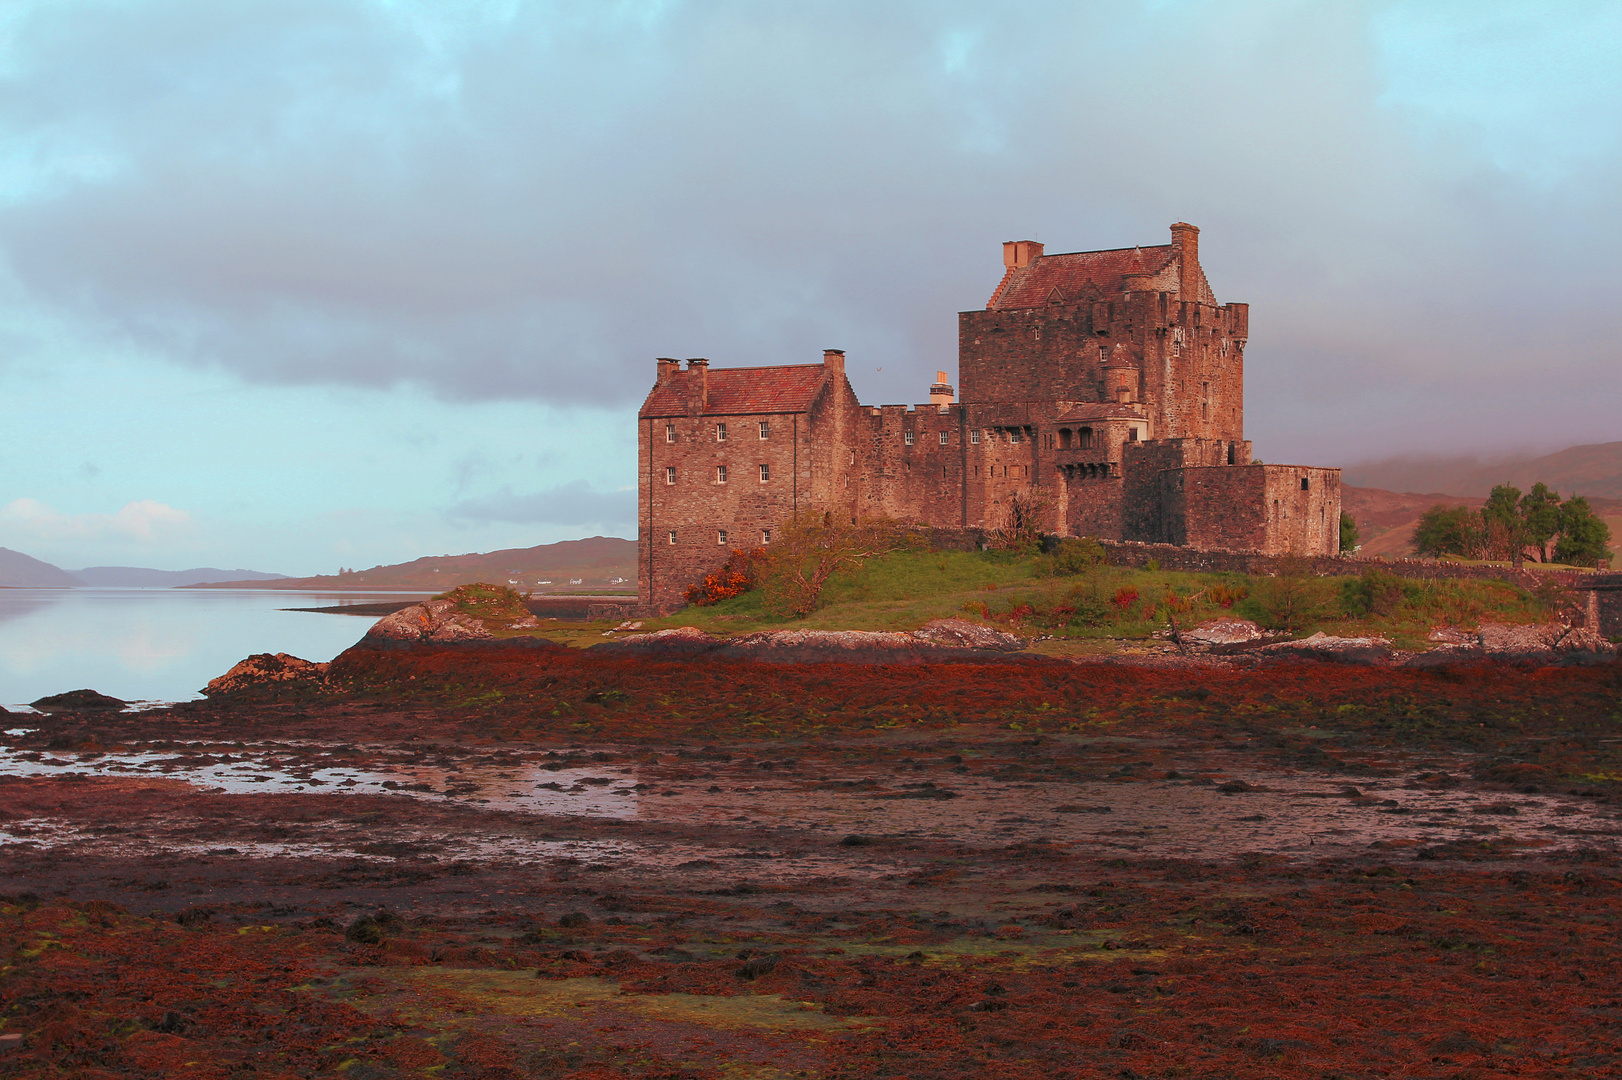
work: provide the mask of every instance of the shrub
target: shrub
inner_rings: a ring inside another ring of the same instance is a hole
[[[721,568],[707,575],[700,582],[686,589],[685,598],[688,603],[697,606],[710,606],[752,590],[756,585],[758,570],[766,553],[761,547],[748,551],[735,550],[729,553],[727,561]]]
[[[1353,617],[1372,614],[1380,616],[1390,615],[1410,597],[1410,586],[1390,571],[1379,567],[1367,567],[1359,577],[1344,580],[1340,587],[1340,602],[1344,611]]]
[[[1231,587],[1224,584],[1218,584],[1210,588],[1207,592],[1207,596],[1210,602],[1225,609],[1231,609],[1236,602],[1249,598],[1250,593],[1248,586],[1240,585]]]
[[[1140,595],[1136,587],[1128,585],[1119,588],[1112,599],[1112,603],[1118,608],[1124,610],[1131,608],[1136,602]]]
[[[1107,564],[1107,553],[1095,537],[1066,537],[1057,541],[1039,566],[1041,572],[1055,575],[1072,576],[1084,573],[1097,566]]]

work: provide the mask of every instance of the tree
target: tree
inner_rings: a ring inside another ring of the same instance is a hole
[[[922,538],[912,529],[888,518],[848,518],[827,513],[801,512],[784,525],[766,553],[758,578],[766,610],[779,616],[797,618],[808,616],[820,606],[821,593],[828,580],[839,571],[860,568],[870,559],[890,553],[922,546]]]
[[[1526,527],[1520,512],[1521,494],[1519,489],[1509,485],[1497,485],[1492,488],[1486,503],[1481,510],[1483,553],[1490,559],[1515,559],[1526,544]]]
[[[992,547],[1029,553],[1033,553],[1039,548],[1043,526],[1048,521],[1052,507],[1051,499],[1041,489],[1029,488],[1010,492],[1004,500],[1001,523],[989,532],[988,539]]]
[[[1575,496],[1560,506],[1560,538],[1555,551],[1555,560],[1574,565],[1593,565],[1611,556],[1608,546],[1611,536],[1609,526],[1595,515],[1584,497]]]
[[[1550,545],[1561,529],[1561,501],[1559,493],[1550,489],[1542,482],[1537,482],[1521,500],[1519,508],[1525,527],[1525,543],[1537,546],[1539,562],[1549,562],[1551,557]]]
[[[1466,507],[1448,507],[1438,504],[1424,513],[1415,529],[1412,539],[1416,552],[1422,555],[1441,556],[1450,554],[1470,557],[1481,553],[1484,542],[1480,515]]]
[[[1339,526],[1339,551],[1344,552],[1355,551],[1358,545],[1359,532],[1354,519],[1349,513],[1342,511],[1340,515]]]

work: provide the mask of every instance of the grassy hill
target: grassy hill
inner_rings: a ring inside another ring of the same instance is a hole
[[[1453,496],[1485,498],[1495,484],[1510,483],[1524,491],[1540,480],[1568,497],[1579,493],[1592,499],[1622,500],[1622,441],[1572,447],[1542,456],[1483,460],[1479,458],[1403,457],[1348,466],[1343,469],[1344,483],[1399,492],[1445,492]]]
[[[379,566],[344,574],[259,581],[222,582],[191,586],[195,588],[252,588],[286,590],[425,590],[437,592],[473,582],[514,583],[521,591],[541,593],[588,590],[593,591],[633,592],[635,588],[636,541],[601,536],[521,549],[507,549],[489,553],[425,557],[407,563]]]

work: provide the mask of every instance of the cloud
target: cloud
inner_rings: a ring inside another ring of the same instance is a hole
[[[1205,263],[1220,297],[1252,302],[1251,428],[1305,449],[1480,441],[1501,421],[1597,436],[1614,429],[1614,402],[1587,391],[1616,361],[1603,311],[1618,288],[1617,116],[1622,90],[1612,62],[1622,25],[1604,5],[1422,2],[1041,2],[996,10],[958,0],[823,3],[360,0],[38,0],[16,4],[0,26],[0,260],[18,305],[40,305],[89,334],[267,384],[423,385],[444,398],[529,400],[630,408],[650,384],[653,355],[710,356],[722,364],[812,362],[824,347],[846,347],[864,401],[916,401],[956,351],[954,311],[983,304],[1001,272],[999,241],[1034,234],[1057,250],[1159,243],[1174,219],[1203,225]]]
[[[459,502],[448,511],[448,518],[482,524],[505,523],[526,525],[539,524],[604,528],[632,534],[636,527],[636,490],[630,489],[608,492],[595,490],[581,480],[528,494],[516,495],[506,486],[498,493]]]
[[[171,542],[192,532],[194,524],[189,513],[152,500],[131,501],[112,514],[65,514],[33,498],[18,498],[0,508],[0,529],[31,542],[67,542],[131,541],[151,545]]]

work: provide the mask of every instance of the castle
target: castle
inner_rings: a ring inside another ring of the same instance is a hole
[[[1333,554],[1339,549],[1339,469],[1253,463],[1243,432],[1243,364],[1249,305],[1217,303],[1198,261],[1198,228],[1179,222],[1168,245],[1049,255],[1035,240],[1004,243],[1004,274],[984,309],[959,313],[958,394],[940,371],[924,405],[861,406],[846,377],[843,351],[827,350],[820,364],[712,369],[706,359],[658,359],[656,381],[639,414],[639,591],[643,606],[660,611],[680,606],[686,588],[722,563],[730,550],[770,545],[773,530],[800,510],[886,517],[941,528],[994,528],[1004,524],[1015,493],[1036,494],[1050,533],[1268,553]]]

